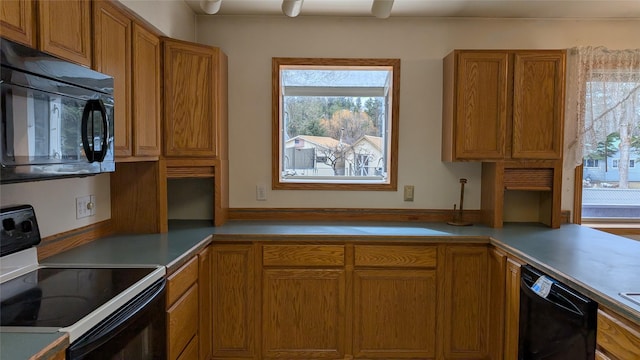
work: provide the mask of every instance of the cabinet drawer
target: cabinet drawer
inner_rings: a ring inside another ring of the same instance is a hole
[[[343,266],[345,262],[344,255],[344,245],[265,245],[263,248],[263,262],[264,266]]]
[[[185,294],[176,301],[176,303],[167,310],[168,336],[168,351],[169,359],[177,359],[178,357],[196,334],[198,323],[198,288],[197,284],[187,290]]]
[[[628,323],[618,318],[614,315],[598,309],[597,332],[597,340],[598,346],[604,349],[608,353],[619,359],[640,359],[640,327]]]
[[[360,246],[355,246],[355,266],[373,266],[406,267],[421,267],[428,268],[436,266],[437,258],[437,248],[434,246],[393,246],[371,245],[362,245]]]
[[[198,277],[198,266],[197,257],[194,257],[174,273],[167,278],[167,306],[169,306],[175,302],[189,287],[197,281]]]

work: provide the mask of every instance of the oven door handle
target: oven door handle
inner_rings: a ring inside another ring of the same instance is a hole
[[[125,329],[130,323],[135,321],[137,317],[142,315],[146,307],[155,301],[161,301],[164,310],[166,279],[162,278],[153,285],[149,287],[128,303],[122,306],[111,315],[72,343],[67,350],[67,359],[83,359],[87,355],[92,356],[91,352],[103,345]]]

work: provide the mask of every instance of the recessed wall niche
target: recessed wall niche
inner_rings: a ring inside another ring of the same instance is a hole
[[[213,178],[180,178],[176,179],[167,179],[167,198],[168,220],[214,220],[214,187],[212,183]]]

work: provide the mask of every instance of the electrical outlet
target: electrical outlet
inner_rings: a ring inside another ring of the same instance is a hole
[[[95,215],[96,207],[96,199],[95,195],[89,195],[76,198],[76,218],[79,219],[89,217]]]
[[[261,201],[266,201],[267,199],[267,192],[266,185],[262,183],[256,185],[256,200]]]
[[[414,199],[414,186],[412,185],[405,185],[404,188],[404,201],[413,201]]]
[[[91,196],[83,196],[81,197],[77,197],[76,200],[76,218],[79,219],[91,216],[91,213],[89,207],[89,203],[91,203]]]

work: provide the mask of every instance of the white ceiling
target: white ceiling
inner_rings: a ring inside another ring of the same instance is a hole
[[[629,18],[640,19],[640,0],[395,0],[392,8],[391,17],[409,16],[426,17],[480,17],[503,18]],[[371,5],[373,0],[304,0],[300,16],[370,16]],[[218,14],[207,16],[228,15],[254,15],[283,16],[281,8],[282,0],[223,0]],[[200,8],[198,0],[183,0],[198,14],[206,15]]]

